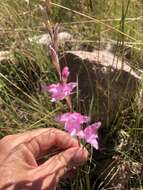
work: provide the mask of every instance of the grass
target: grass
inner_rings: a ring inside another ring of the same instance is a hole
[[[76,41],[71,42],[72,49],[78,49],[82,44],[86,44],[98,49],[105,49],[109,43],[113,47],[112,51],[121,57],[122,61],[128,58],[132,66],[137,70],[142,68],[141,62],[142,58],[143,41],[142,24],[143,24],[142,17],[143,4],[141,0],[129,0],[123,1],[107,0],[84,0],[80,3],[75,0],[58,0],[52,1],[50,9],[48,6],[49,15],[40,11],[38,4],[44,5],[44,2],[39,0],[31,0],[29,5],[23,0],[1,0],[0,7],[0,17],[1,21],[0,32],[0,51],[10,51],[11,57],[8,61],[4,60],[0,62],[0,106],[1,110],[0,119],[0,136],[2,137],[8,134],[13,134],[41,127],[49,127],[49,126],[61,128],[54,120],[56,114],[66,109],[65,105],[61,103],[53,105],[50,101],[49,96],[45,93],[41,93],[39,86],[42,83],[51,83],[58,80],[55,74],[45,48],[35,43],[30,43],[29,38],[33,36],[47,32],[46,24],[48,18],[52,23],[61,22],[61,30],[66,30],[73,34]],[[137,95],[138,105],[136,101],[130,100],[127,107],[119,112],[116,119],[102,127],[101,136],[100,140],[103,148],[99,151],[95,151],[88,147],[92,157],[84,167],[79,169],[75,180],[70,183],[66,181],[60,183],[63,189],[82,190],[124,189],[143,189],[143,180],[141,174],[141,169],[143,161],[143,147],[142,142],[143,132],[142,125],[143,121],[142,102]],[[93,102],[91,102],[89,108],[89,113],[98,111],[93,108]],[[138,90],[142,90],[142,81]],[[75,100],[75,107],[79,105]]]

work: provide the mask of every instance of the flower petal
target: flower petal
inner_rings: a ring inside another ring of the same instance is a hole
[[[98,142],[96,138],[93,139],[90,139],[92,140],[86,142],[90,143],[97,151],[99,148]]]
[[[55,84],[52,84],[48,86],[46,85],[42,85],[42,91],[45,91],[50,93],[52,97],[52,101],[57,101],[62,100],[69,95],[70,95],[74,87],[75,88],[77,85],[77,83],[72,83],[64,84],[59,83]]]
[[[88,116],[84,116],[77,112],[67,112],[69,113],[65,113],[57,117],[57,121],[58,121],[64,124],[64,126],[65,130],[69,132],[70,133],[72,133],[72,131],[76,130],[77,135],[79,131],[81,131],[80,125],[84,123],[85,122],[85,118],[84,117],[88,118],[86,117]],[[82,133],[78,134],[81,135],[81,134]]]

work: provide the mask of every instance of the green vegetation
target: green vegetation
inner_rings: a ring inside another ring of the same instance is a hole
[[[56,114],[68,109],[61,102],[56,104],[51,103],[48,94],[40,92],[40,84],[45,83],[50,84],[58,79],[56,76],[47,53],[47,49],[41,45],[35,43],[31,43],[29,39],[36,35],[40,35],[48,31],[47,23],[48,19],[53,25],[57,22],[61,23],[61,31],[67,31],[71,33],[76,40],[71,42],[72,49],[78,49],[83,44],[89,45],[96,49],[104,49],[110,44],[114,53],[124,59],[128,58],[133,68],[138,69],[142,69],[143,53],[143,11],[143,0],[107,0],[83,0],[79,1],[75,0],[53,0],[51,4],[50,1],[30,0],[29,4],[24,0],[1,0],[0,5],[0,18],[1,22],[0,29],[0,51],[9,51],[9,58],[0,61],[0,136],[2,137],[8,134],[13,134],[42,127],[57,127],[63,129],[54,120]],[[143,114],[142,110],[143,104],[141,100],[138,106],[136,102],[129,102],[129,106],[120,113],[114,122],[102,127],[101,138],[100,140],[104,147],[99,151],[95,151],[89,148],[91,154],[90,159],[86,165],[82,169],[80,168],[75,179],[70,183],[66,181],[61,182],[60,186],[64,189],[77,190],[101,190],[105,189],[130,190],[143,189],[143,173],[141,176],[141,171],[143,160],[143,146],[142,142],[143,134]],[[45,11],[41,10],[40,6],[48,7]],[[138,90],[141,91],[142,87],[142,82]],[[62,53],[66,48],[66,47],[61,48]]]

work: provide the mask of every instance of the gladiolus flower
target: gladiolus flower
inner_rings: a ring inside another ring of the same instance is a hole
[[[67,96],[71,94],[72,90],[77,86],[77,83],[73,82],[71,82],[67,84],[56,83],[58,84],[52,84],[48,86],[46,85],[42,85],[41,87],[43,92],[47,92],[46,91],[50,93],[52,97],[51,101],[53,102],[57,101],[62,100]]]
[[[101,123],[102,122],[97,122],[95,123],[91,125],[90,125],[83,130],[79,131],[77,135],[79,138],[84,139],[85,139],[86,142],[90,144],[96,149],[98,149],[98,143],[97,138],[98,140],[98,134],[97,134],[99,127],[100,129]]]
[[[57,117],[57,121],[59,121],[59,122],[64,124],[65,130],[69,132],[71,135],[72,136],[76,136],[79,131],[81,130],[80,125],[84,123],[87,123],[89,121],[89,117],[82,115],[79,113],[75,112],[71,113],[69,112],[64,114],[63,114]]]

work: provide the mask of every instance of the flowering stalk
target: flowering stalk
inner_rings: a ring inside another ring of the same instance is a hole
[[[60,83],[48,85],[42,85],[42,91],[45,91],[50,93],[52,98],[51,101],[54,102],[62,100],[66,100],[68,108],[69,108],[69,112],[57,116],[56,120],[62,124],[64,125],[65,130],[71,134],[71,136],[77,137],[77,139],[83,139],[92,146],[96,149],[98,149],[98,130],[101,126],[101,122],[97,122],[90,125],[88,125],[90,118],[87,116],[85,116],[80,113],[73,111],[71,99],[70,95],[75,87],[77,87],[77,83],[75,82],[68,82],[67,83],[70,72],[68,66],[64,67],[62,71],[60,67],[59,60],[56,48],[58,47],[57,44],[58,39],[57,38],[58,34],[57,36],[58,27],[56,25],[53,30],[53,32],[51,36],[53,36],[53,41],[51,45],[49,47],[49,53],[51,57],[52,62],[58,74]],[[81,125],[86,124],[87,126],[86,128],[82,129]]]

